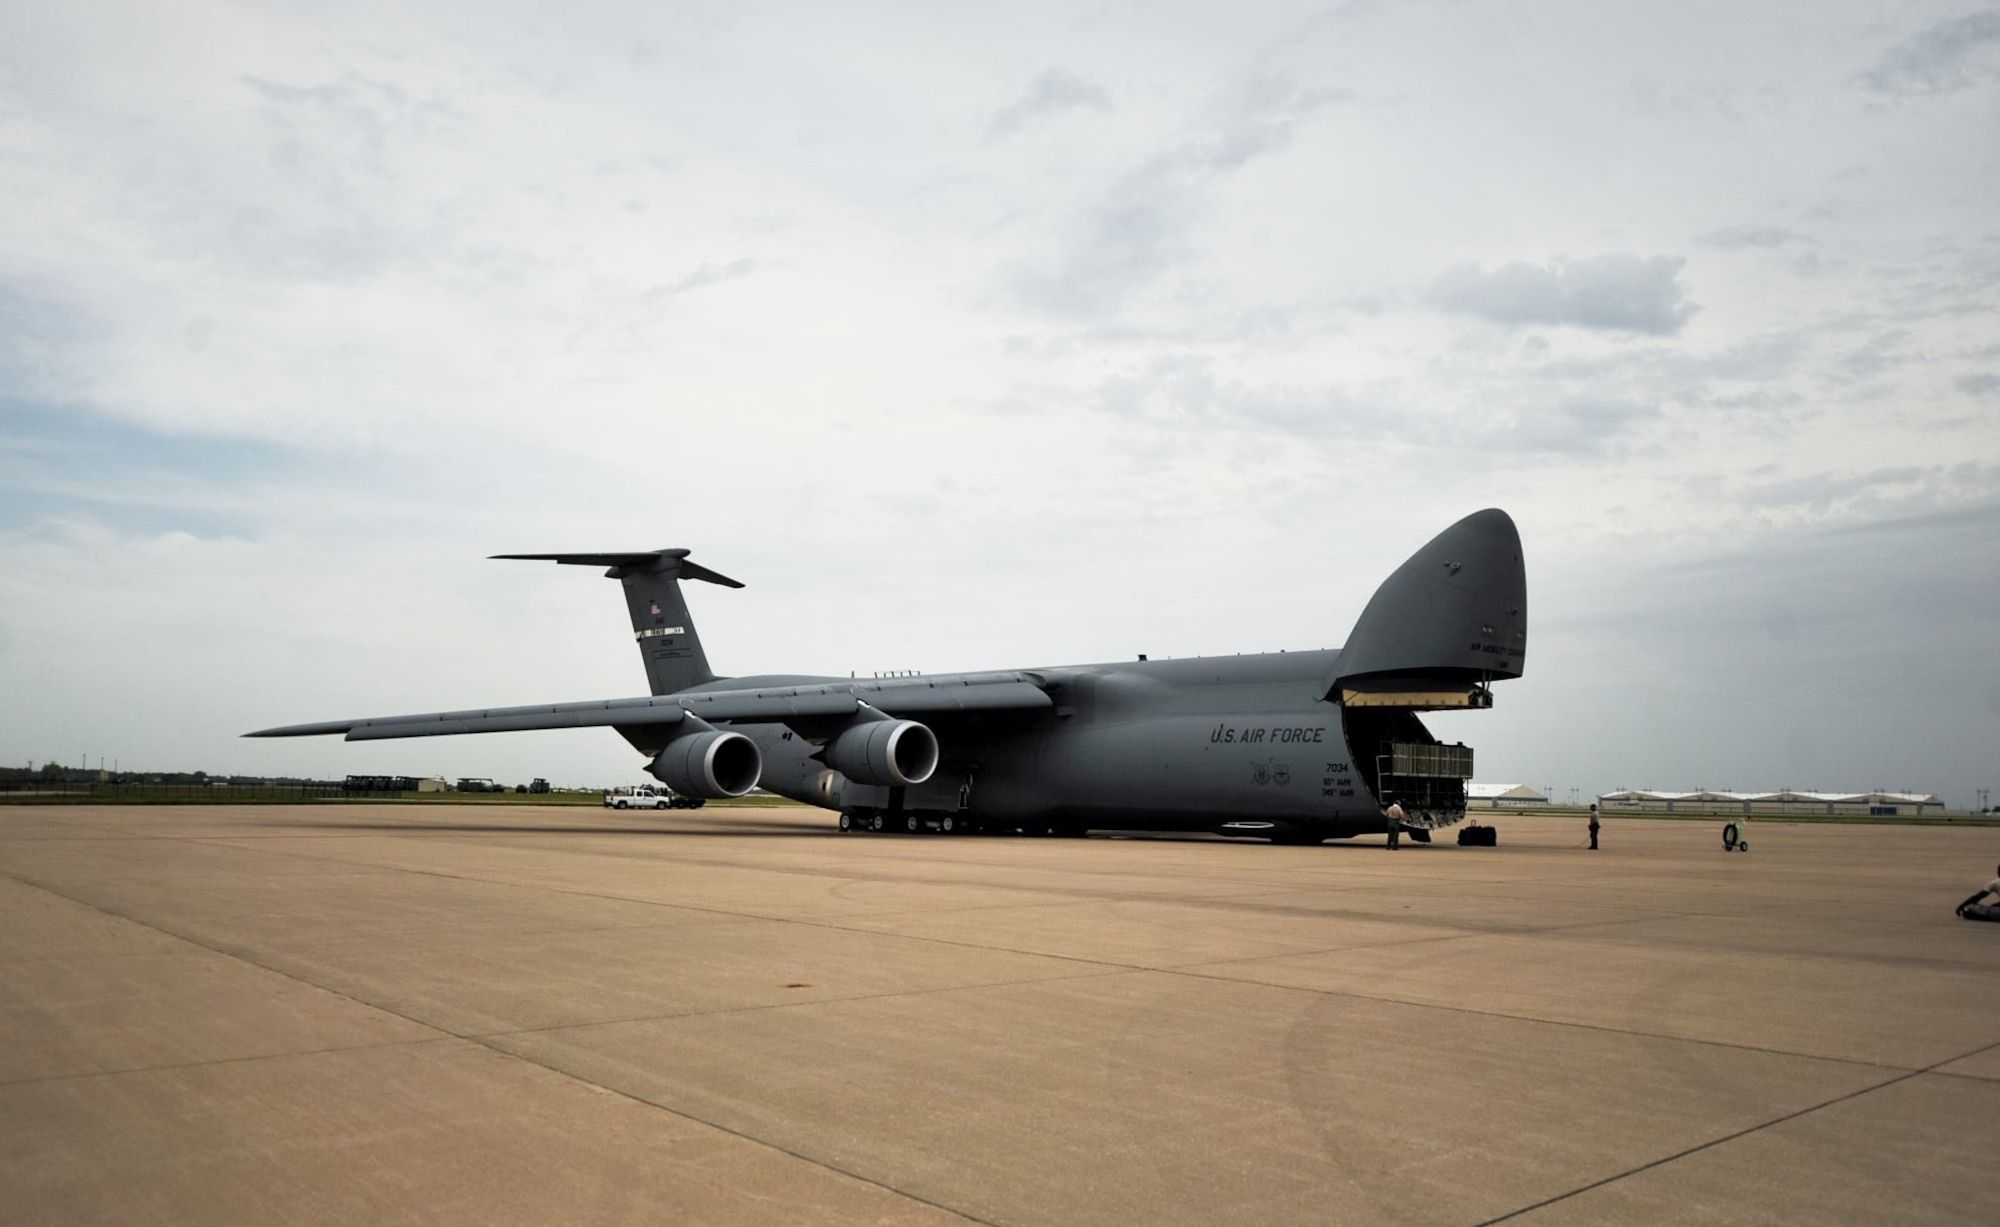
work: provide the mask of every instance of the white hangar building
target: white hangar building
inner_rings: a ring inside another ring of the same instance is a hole
[[[1526,785],[1491,784],[1474,782],[1468,782],[1466,786],[1467,808],[1501,808],[1521,806],[1547,806],[1550,799],[1542,792]]]
[[[1944,811],[1945,806],[1937,795],[1895,792],[1832,793],[1785,790],[1770,792],[1742,792],[1709,790],[1669,791],[1646,789],[1622,789],[1599,796],[1598,801],[1602,810],[1711,813],[1847,815],[1883,817],[1917,816]]]

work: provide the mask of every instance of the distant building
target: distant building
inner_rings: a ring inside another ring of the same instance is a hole
[[[369,793],[443,792],[447,790],[446,782],[442,778],[428,777],[349,775],[344,779],[343,790],[346,794]]]
[[[1698,813],[1729,812],[1753,816],[1761,814],[1840,815],[1887,817],[1916,816],[1944,811],[1945,806],[1936,794],[1876,792],[1850,793],[1808,792],[1785,790],[1770,792],[1743,792],[1708,790],[1676,791],[1625,788],[1602,795],[1597,799],[1604,810],[1672,813],[1677,811]]]
[[[1468,782],[1466,786],[1467,808],[1497,808],[1521,806],[1545,806],[1550,803],[1547,795],[1527,785],[1492,784]]]

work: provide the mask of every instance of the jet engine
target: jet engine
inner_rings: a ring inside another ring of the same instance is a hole
[[[824,754],[825,762],[853,782],[866,785],[903,786],[923,783],[934,773],[940,757],[936,735],[924,724],[907,720],[884,718],[853,725],[828,742]]]
[[[711,729],[686,734],[669,742],[649,764],[647,772],[680,794],[712,798],[730,798],[744,795],[759,784],[763,760],[756,744],[741,733]]]

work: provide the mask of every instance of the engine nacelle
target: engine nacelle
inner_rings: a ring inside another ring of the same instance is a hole
[[[824,757],[827,764],[855,783],[868,785],[901,786],[920,784],[931,777],[940,759],[937,738],[927,726],[910,720],[882,719],[852,726],[827,743]]]
[[[741,796],[755,788],[761,777],[762,757],[755,743],[740,733],[714,729],[688,733],[669,742],[647,767],[648,773],[682,795],[711,798],[731,798]]]

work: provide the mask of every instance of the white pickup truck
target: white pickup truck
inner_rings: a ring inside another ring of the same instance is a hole
[[[604,794],[603,805],[608,808],[666,809],[699,808],[705,804],[705,799],[697,797],[683,797],[663,788],[657,789],[649,785],[643,785],[630,789],[615,789]]]

